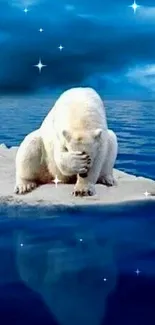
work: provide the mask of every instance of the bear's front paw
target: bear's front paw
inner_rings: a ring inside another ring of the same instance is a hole
[[[74,188],[74,192],[73,190],[72,195],[77,196],[83,197],[84,196],[91,196],[95,195],[96,191],[95,193],[95,186],[92,184],[83,184],[77,183]]]
[[[82,174],[82,175],[87,173],[89,169],[91,162],[91,158],[86,153],[82,152],[73,152],[69,153],[69,155],[70,159],[69,160],[69,168],[73,173],[74,174]]]
[[[23,183],[16,184],[15,188],[14,189],[14,193],[17,194],[25,194],[32,191],[33,190],[37,187],[37,184],[34,182],[21,182]]]
[[[117,183],[114,177],[112,176],[114,175],[104,175],[106,176],[102,176],[99,180],[99,184],[100,183],[107,186],[113,186],[117,185]]]

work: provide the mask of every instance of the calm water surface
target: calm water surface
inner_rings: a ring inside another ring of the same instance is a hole
[[[0,312],[1,324],[31,324],[83,325],[87,324],[92,325],[155,325],[154,305],[155,301],[155,218],[154,213],[155,204],[142,202],[137,205],[133,204],[112,206],[101,208],[89,208],[61,210],[20,207],[8,207],[4,205],[0,208]]]

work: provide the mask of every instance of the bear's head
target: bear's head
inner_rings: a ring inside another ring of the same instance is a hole
[[[63,133],[64,141],[64,145],[67,151],[71,152],[76,151],[84,152],[90,156],[92,160],[93,161],[97,154],[97,152],[100,146],[101,141],[100,143],[102,133],[102,129],[94,129],[96,130],[83,131],[79,130],[70,132],[71,131],[65,130],[63,130],[62,135]]]

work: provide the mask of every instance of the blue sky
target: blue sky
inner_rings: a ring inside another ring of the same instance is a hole
[[[0,94],[24,94],[36,92],[51,92],[58,89],[63,90],[75,86],[92,86],[108,98],[130,99],[138,98],[142,99],[155,98],[155,2],[151,0],[136,0],[137,4],[140,5],[135,14],[130,5],[134,2],[129,0],[61,0],[57,1],[47,0],[0,0]],[[35,66],[39,61],[39,57],[45,66],[41,72]],[[61,52],[58,48],[60,44],[64,47]],[[23,12],[25,8],[29,9],[27,13]],[[39,28],[43,28],[43,33],[39,32]]]

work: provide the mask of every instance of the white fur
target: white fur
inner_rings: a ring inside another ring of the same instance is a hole
[[[74,88],[64,92],[58,99],[53,107],[44,120],[40,128],[25,137],[18,150],[16,158],[16,181],[15,192],[21,194],[32,190],[40,183],[47,183],[57,176],[62,182],[69,182],[72,177],[77,175],[77,181],[74,190],[74,195],[92,195],[96,192],[94,187],[97,181],[110,185],[114,185],[113,172],[113,168],[117,154],[117,138],[113,131],[108,130],[105,111],[102,100],[95,90],[88,88]],[[87,173],[87,177],[81,177],[83,173]]]

